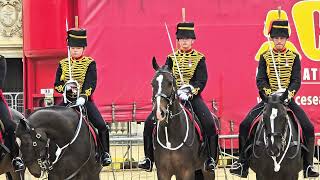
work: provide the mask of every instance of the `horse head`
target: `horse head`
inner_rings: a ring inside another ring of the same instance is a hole
[[[152,80],[152,88],[153,94],[152,98],[153,104],[153,113],[154,113],[157,120],[158,121],[162,124],[165,122],[169,123],[168,122],[170,114],[170,107],[173,103],[176,98],[176,85],[174,76],[173,76],[168,67],[168,66],[165,65],[161,67],[157,64],[155,57],[153,59],[153,67],[156,71],[156,72]]]
[[[47,153],[48,139],[46,134],[43,130],[39,129],[37,129],[31,125],[29,121],[23,118],[21,118],[17,128],[16,131],[17,142],[20,147],[21,152],[23,156],[23,158],[31,174],[36,177],[39,178],[41,175],[42,168],[44,168],[42,162],[47,158]]]
[[[277,94],[273,94],[275,95],[271,95],[268,99],[268,102],[265,107],[263,113],[263,123],[265,131],[265,141],[267,148],[267,153],[271,156],[276,156],[276,157],[280,155],[281,151],[283,151],[286,144],[285,141],[286,135],[288,128],[288,116],[286,106],[281,102],[279,98],[280,96]]]

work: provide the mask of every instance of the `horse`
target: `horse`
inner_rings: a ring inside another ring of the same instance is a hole
[[[153,60],[153,67],[156,71],[152,81],[153,97],[153,110],[157,124],[155,128],[155,132],[153,136],[154,140],[154,152],[155,164],[157,168],[157,176],[159,180],[170,180],[173,175],[175,175],[177,180],[189,180],[200,179],[211,180],[215,179],[215,175],[204,170],[204,164],[207,159],[207,150],[203,148],[203,145],[195,129],[194,124],[188,117],[187,113],[177,97],[176,92],[176,87],[175,78],[169,70],[167,66],[159,67],[154,57]],[[195,176],[196,172],[199,176]]]
[[[95,141],[88,125],[82,114],[77,111],[73,108],[61,106],[53,106],[49,107],[41,108],[35,111],[26,119],[20,119],[16,132],[17,139],[21,142],[20,149],[27,168],[33,176],[38,178],[46,173],[49,180],[59,180],[63,179],[70,180],[100,180],[99,175],[102,168],[97,158]]]
[[[13,167],[12,164],[12,156],[7,152],[9,151],[5,149],[7,148],[3,146],[2,147],[0,150],[0,174],[6,174],[6,178],[9,180],[24,180],[24,176],[25,172],[24,170],[22,171],[16,172]],[[21,113],[14,109],[10,108],[11,113],[13,121],[14,121],[18,124],[20,118],[23,118],[23,116]],[[1,122],[2,129],[4,129],[4,126]]]
[[[286,105],[279,100],[280,95],[274,94],[268,98],[268,102],[265,106],[262,112],[262,118],[257,125],[254,137],[252,149],[252,155],[249,162],[251,168],[256,174],[256,180],[282,180],[284,179],[289,180],[297,180],[299,172],[302,170],[302,160],[300,134],[300,125],[295,120],[295,116],[288,112]]]

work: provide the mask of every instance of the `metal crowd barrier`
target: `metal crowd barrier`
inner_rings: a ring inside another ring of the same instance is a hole
[[[23,96],[23,92],[4,92],[3,94],[7,101],[9,106],[14,109],[22,113],[24,113],[24,109]]]
[[[137,168],[139,160],[143,159],[144,155],[143,142],[142,136],[137,135],[134,129],[138,130],[143,128],[143,124],[128,123],[129,130],[127,135],[112,135],[110,139],[111,141],[111,154],[113,158],[113,163],[111,167],[105,168],[102,171],[106,174],[103,179],[112,180],[125,180],[129,179],[134,180],[156,180],[156,168],[151,172],[146,172],[141,170]],[[241,179],[238,177],[234,176],[229,173],[229,169],[232,163],[238,159],[238,135],[220,135],[219,139],[220,149],[220,153],[219,157],[218,166],[216,170],[216,180]],[[316,143],[315,157],[314,162],[317,170],[320,171],[319,161],[318,160],[320,156],[320,133],[316,133],[316,138],[319,139]],[[250,174],[247,179],[252,180],[256,179],[254,172],[250,170]],[[300,175],[298,180],[303,179],[302,173]]]

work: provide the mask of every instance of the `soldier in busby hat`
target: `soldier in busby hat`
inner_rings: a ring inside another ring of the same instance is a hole
[[[300,57],[295,48],[288,49],[287,45],[287,41],[290,35],[290,27],[285,12],[280,10],[273,10],[268,13],[265,28],[266,36],[271,39],[274,45],[273,49],[269,49],[263,52],[260,56],[258,71],[256,78],[256,82],[262,101],[254,107],[240,124],[239,137],[239,145],[240,155],[239,160],[232,167],[229,172],[240,177],[247,178],[249,166],[248,158],[249,156],[245,151],[249,145],[248,139],[250,139],[249,134],[251,124],[261,113],[265,104],[272,93],[281,92],[280,100],[285,104],[293,111],[300,123],[305,137],[305,144],[309,151],[303,153],[303,172],[305,178],[312,177],[318,177],[319,173],[313,170],[314,140],[315,142],[314,127],[301,107],[294,102],[294,97],[298,91],[301,85],[301,66]],[[277,61],[277,68],[274,68],[274,62],[272,58]]]
[[[13,168],[14,166],[15,171],[19,171],[24,170],[25,166],[22,160],[19,156],[19,148],[16,142],[15,129],[17,125],[14,121],[7,103],[5,98],[3,95],[3,90],[5,78],[6,77],[7,67],[6,60],[4,56],[0,55],[0,119],[4,126],[4,130],[5,130],[2,135],[4,135],[4,145],[10,150],[10,154],[13,158],[12,162]]]
[[[166,62],[166,64],[172,72],[175,78],[178,89],[177,93],[181,101],[190,101],[192,108],[199,119],[203,128],[208,147],[208,159],[205,163],[205,169],[210,172],[214,173],[215,166],[215,162],[217,155],[217,150],[218,138],[213,117],[211,113],[201,97],[201,93],[205,88],[207,81],[207,75],[206,60],[204,55],[198,51],[192,48],[192,46],[195,41],[196,37],[194,29],[194,23],[190,22],[182,22],[177,25],[176,37],[179,48],[174,53],[168,55]],[[152,133],[154,126],[154,116],[152,112],[145,121],[144,134],[144,141],[145,159],[139,163],[139,167],[148,171],[152,171],[153,161],[154,163],[152,140]],[[182,74],[183,82],[180,78],[178,67],[178,65]],[[174,57],[175,55],[178,61],[175,61]]]
[[[90,120],[93,125],[97,128],[103,151],[101,158],[101,162],[103,166],[107,166],[111,164],[111,157],[109,154],[109,131],[108,127],[92,99],[92,96],[95,90],[96,86],[97,79],[96,62],[92,58],[88,56],[84,56],[84,51],[87,44],[87,35],[85,29],[74,28],[67,31],[67,42],[70,53],[70,57],[62,59],[59,63],[56,73],[56,79],[54,85],[56,91],[64,95],[64,101],[63,105],[66,105],[70,102],[76,101],[76,105],[85,106],[87,110],[88,119]]]

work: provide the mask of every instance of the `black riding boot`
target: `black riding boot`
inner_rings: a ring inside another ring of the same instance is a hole
[[[303,165],[304,169],[303,170],[304,178],[317,177],[319,176],[319,173],[313,170],[313,166],[314,150],[314,137],[313,137],[306,139],[306,145],[309,151],[307,153],[307,151],[303,153]]]
[[[99,131],[99,137],[101,142],[102,148],[101,161],[102,166],[107,166],[111,164],[112,163],[112,159],[109,153],[110,152],[109,141],[109,135],[108,130],[104,131]]]
[[[218,137],[217,135],[213,135],[215,136],[211,136],[207,137],[208,143],[208,154],[209,158],[205,163],[205,170],[211,172],[213,174],[216,166],[216,164],[215,160],[217,159]]]
[[[154,158],[153,147],[152,136],[144,136],[143,141],[144,139],[144,148],[145,156],[144,160],[140,161],[138,165],[138,167],[147,171],[147,172],[151,172],[153,167]]]
[[[5,144],[9,149],[11,151],[12,161],[12,165],[15,171],[21,171],[25,169],[25,166],[23,161],[19,156],[19,148],[15,140],[15,137],[14,132],[8,132],[7,136],[8,136],[7,140]]]
[[[239,160],[234,163],[230,169],[230,172],[231,174],[239,176],[243,178],[247,178],[248,174],[249,167],[249,163],[247,158],[248,158],[245,151],[247,146],[246,144],[247,142],[245,137],[239,136]]]

